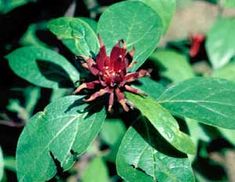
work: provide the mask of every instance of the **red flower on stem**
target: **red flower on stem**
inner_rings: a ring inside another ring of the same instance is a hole
[[[129,111],[128,104],[123,92],[128,91],[133,93],[142,95],[144,93],[139,90],[130,86],[129,84],[137,79],[145,76],[150,75],[149,71],[142,69],[136,72],[129,73],[128,70],[136,63],[133,60],[133,56],[135,51],[134,47],[129,53],[127,50],[125,41],[121,40],[112,48],[110,56],[107,55],[105,46],[100,37],[99,36],[100,49],[98,54],[95,59],[95,60],[89,57],[82,56],[85,62],[82,62],[82,66],[90,71],[92,75],[94,75],[96,79],[90,82],[86,82],[81,84],[74,92],[75,94],[79,93],[82,89],[89,89],[91,90],[98,86],[101,88],[84,101],[90,102],[97,98],[106,94],[109,94],[109,100],[108,111],[110,112],[113,106],[115,98],[120,103],[125,111]]]

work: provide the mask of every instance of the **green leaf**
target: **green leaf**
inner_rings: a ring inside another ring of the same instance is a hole
[[[67,17],[63,17],[61,18],[55,19],[50,21],[48,25],[49,30],[53,33],[60,39],[61,39],[64,44],[76,55],[93,56],[97,54],[99,49],[99,46],[97,36],[91,27],[84,21],[78,18]]]
[[[208,35],[206,43],[206,49],[209,56],[209,59],[214,68],[217,69],[223,66],[228,63],[233,56],[235,56],[235,36],[233,36],[233,32],[235,28],[235,18],[224,18],[218,20],[209,32]]]
[[[94,20],[90,18],[83,17],[79,17],[79,19],[85,22],[91,27],[94,32],[97,32],[97,22]]]
[[[106,9],[100,18],[98,22],[98,32],[101,36],[107,48],[107,52],[110,53],[112,47],[116,44],[118,40],[123,39],[127,42],[127,48],[130,49],[134,46],[136,50],[135,52],[134,59],[138,62],[133,66],[132,70],[138,69],[155,49],[162,33],[162,25],[161,18],[149,7],[142,2],[134,1],[125,1],[113,5]]]
[[[155,10],[157,14],[161,17],[162,23],[165,34],[168,28],[174,13],[175,13],[176,5],[176,1],[174,0],[137,0],[147,4],[149,6],[154,10]]]
[[[228,64],[223,67],[218,69],[213,72],[212,77],[227,79],[233,81],[235,81],[235,62],[232,62]]]
[[[26,47],[20,48],[7,55],[6,57],[9,61],[9,64],[11,68],[17,75],[33,84],[43,87],[50,88],[69,87],[67,86],[73,87],[73,83],[70,82],[76,82],[79,78],[79,74],[77,70],[64,57],[53,51],[45,48],[39,47],[29,46],[31,47]]]
[[[146,117],[150,122],[152,125],[170,144],[180,151],[186,153],[191,154],[195,154],[195,147],[190,137],[179,130],[179,127],[177,122],[172,115],[159,104],[156,101],[149,97],[142,97],[137,95],[126,93],[128,100],[132,102],[136,108],[137,108],[141,111],[142,115]]]
[[[85,152],[85,151],[101,129],[105,117],[105,113],[104,109],[94,114],[92,108],[97,107],[96,105],[88,110],[88,105],[83,103],[81,97],[75,96],[69,96],[60,99],[48,105],[43,112],[39,112],[31,118],[22,133],[18,142],[16,155],[17,165],[17,175],[19,181],[46,181],[53,177],[56,173],[56,166],[53,158],[59,161],[62,168],[66,170],[70,168],[78,156]]]
[[[105,158],[106,159],[110,161],[114,161],[116,160],[116,156],[121,140],[124,135],[126,131],[126,128],[122,120],[118,119],[106,119],[104,123],[103,127],[100,134],[101,138],[104,142],[105,144],[109,145],[110,152],[109,150],[109,152]]]
[[[140,79],[139,78],[140,84],[134,86],[137,88],[141,90],[148,95],[156,99],[162,94],[163,91],[164,93],[165,88],[160,84],[153,80],[147,77],[144,77]]]
[[[2,150],[0,146],[0,182],[2,180],[4,171],[4,163],[2,151]]]
[[[209,142],[210,138],[209,137],[197,121],[187,118],[185,120],[187,124],[189,131],[191,137],[195,145],[198,146],[199,139],[200,140],[202,140],[206,142]]]
[[[179,116],[184,117],[190,118],[206,124],[214,126],[218,126],[226,128],[235,129],[235,117],[234,119],[235,111],[235,83],[230,81],[218,79],[208,78],[195,78],[177,84],[165,90],[161,96],[159,97],[158,102],[174,114]]]
[[[194,178],[189,160],[186,156],[183,156],[171,151],[165,144],[161,138],[157,135],[155,130],[153,130],[153,127],[149,126],[148,122],[141,120],[142,121],[137,121],[135,125],[129,128],[124,137],[120,146],[117,157],[117,170],[119,175],[126,181],[130,181],[153,182],[157,181],[160,182],[183,182],[181,181],[190,182],[194,182]]]
[[[85,182],[109,182],[109,180],[108,171],[106,166],[105,163],[101,157],[96,157],[90,162],[85,170],[83,175],[82,176],[82,181]]]
[[[235,134],[235,130],[220,128],[218,128],[218,129],[223,136],[232,144],[235,145],[235,140],[234,142]]]
[[[186,56],[171,50],[158,50],[158,51],[151,55],[150,58],[159,68],[160,70],[160,74],[161,76],[171,80],[172,81],[176,83],[181,81],[186,80],[195,76],[194,75],[192,68],[189,63]]]
[[[103,126],[101,133],[101,137],[104,142],[109,145],[115,145],[120,139],[124,134],[126,130],[125,127],[125,126],[122,121],[123,120],[117,119],[106,119]]]

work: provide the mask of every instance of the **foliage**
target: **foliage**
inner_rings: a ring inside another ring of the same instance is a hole
[[[230,33],[235,27],[235,22],[234,18],[222,18],[217,21],[208,34],[208,39],[206,43],[206,47],[212,64],[214,68],[219,68],[223,66],[228,63],[235,54],[234,43],[234,36],[232,36],[232,32]]]

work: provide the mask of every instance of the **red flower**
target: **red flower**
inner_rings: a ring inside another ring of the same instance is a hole
[[[94,61],[91,57],[83,57],[84,61],[82,64],[82,66],[90,71],[92,75],[96,76],[96,79],[90,82],[86,82],[80,85],[74,92],[75,94],[78,93],[83,89],[93,89],[98,86],[100,87],[100,90],[94,93],[87,99],[84,100],[88,102],[94,100],[97,98],[106,94],[109,94],[109,100],[108,111],[110,112],[112,108],[115,98],[122,106],[125,111],[129,110],[123,91],[128,91],[137,94],[143,94],[141,91],[128,85],[139,78],[149,75],[149,71],[142,69],[136,72],[129,73],[128,69],[132,67],[135,62],[133,61],[134,47],[129,53],[127,50],[125,41],[121,40],[114,46],[111,52],[110,57],[106,55],[106,49],[100,37],[99,36],[100,50]]]
[[[190,51],[189,53],[192,58],[196,57],[198,54],[201,48],[203,43],[205,40],[205,35],[203,34],[192,34],[190,38],[192,43],[191,44]]]

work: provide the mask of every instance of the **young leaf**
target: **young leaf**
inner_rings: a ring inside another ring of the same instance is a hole
[[[63,17],[61,18],[55,19],[49,22],[48,26],[49,30],[53,33],[60,39],[61,39],[64,44],[76,55],[93,56],[97,54],[99,48],[97,36],[91,27],[84,21],[78,18],[67,17]]]
[[[194,77],[194,74],[192,69],[188,61],[186,56],[178,53],[174,51],[170,50],[158,50],[157,52],[153,53],[150,57],[151,60],[159,67],[161,76],[171,80],[172,81],[176,83],[177,82],[188,79]]]
[[[108,171],[106,166],[105,163],[101,157],[96,157],[90,162],[85,170],[83,175],[82,176],[82,181],[85,182],[109,182],[109,180]]]
[[[154,100],[149,97],[144,98],[137,95],[126,93],[128,100],[132,102],[136,108],[137,108],[141,111],[142,115],[146,117],[150,122],[155,129],[173,146],[180,151],[186,153],[191,154],[195,154],[195,147],[190,137],[179,130],[179,127],[177,122],[172,115],[159,104]]]
[[[127,42],[127,48],[130,49],[135,46],[135,52],[134,59],[138,62],[133,66],[132,71],[137,70],[145,61],[148,57],[155,49],[162,33],[162,24],[161,19],[156,12],[142,2],[134,1],[126,1],[115,4],[111,6],[103,13],[98,22],[98,32],[101,36],[107,48],[108,53],[110,52],[112,47],[116,44],[118,40],[123,39]]]
[[[4,163],[2,151],[1,146],[0,148],[0,181],[1,181],[3,177],[4,167]]]
[[[84,104],[79,96],[67,96],[56,101],[47,106],[43,112],[39,112],[31,118],[22,133],[18,142],[16,157],[17,161],[17,175],[19,181],[46,181],[53,177],[56,173],[56,166],[54,160],[60,161],[60,166],[65,170],[70,168],[77,156],[81,155],[87,148],[97,135],[100,130],[105,117],[105,113],[104,109],[95,113],[90,113],[94,111],[90,110],[87,104]]]
[[[45,48],[39,47],[29,46],[31,47],[26,47],[20,48],[7,55],[6,57],[9,61],[9,64],[11,68],[17,75],[33,84],[43,87],[52,88],[67,87],[68,85],[73,86],[72,82],[76,82],[79,78],[79,74],[77,70],[64,57],[53,51]]]
[[[218,79],[208,78],[194,78],[189,80],[179,83],[165,90],[162,95],[158,98],[158,102],[174,114],[178,115],[178,116],[190,118],[209,125],[218,126],[230,129],[235,129],[235,117],[234,119],[235,111],[235,83],[230,81]]]
[[[137,0],[147,4],[148,5],[154,10],[156,11],[156,12],[161,18],[163,26],[164,33],[166,33],[167,30],[171,20],[176,8],[176,1],[174,0]]]
[[[235,37],[233,34],[233,32],[235,28],[235,19],[233,18],[222,18],[224,19],[219,19],[212,28],[208,34],[208,37],[206,43],[206,49],[210,59],[210,61],[215,69],[219,68],[223,66],[228,63],[233,56],[235,56]]]
[[[118,174],[126,181],[135,181],[148,182],[152,181],[167,182],[172,181],[179,182],[184,181],[190,182],[194,182],[194,178],[189,160],[186,156],[180,155],[168,148],[166,146],[162,139],[158,136],[148,122],[142,120],[136,122],[134,126],[130,127],[126,133],[123,139],[119,149],[116,162]]]

